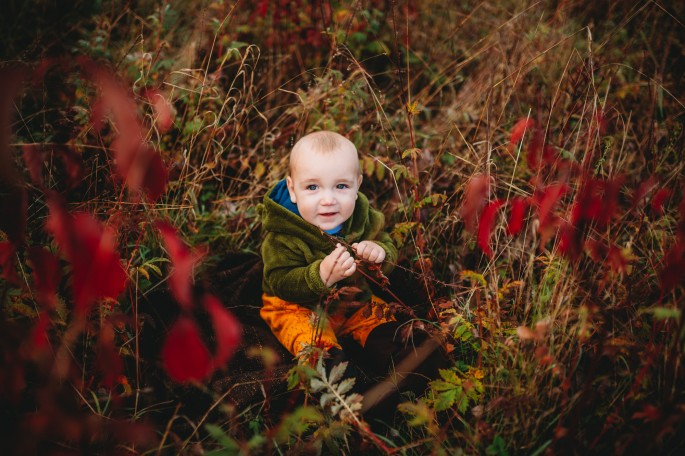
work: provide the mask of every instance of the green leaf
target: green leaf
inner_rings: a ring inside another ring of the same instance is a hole
[[[413,159],[417,158],[420,153],[421,153],[421,149],[417,148],[411,148],[402,152],[401,156],[403,160],[409,156]]]
[[[284,443],[289,441],[291,435],[300,435],[308,430],[313,425],[323,423],[323,417],[317,409],[311,406],[303,406],[297,408],[291,413],[286,415],[279,426],[275,437],[278,442]]]
[[[239,445],[218,426],[213,424],[206,424],[204,427],[207,432],[216,440],[218,444],[222,446],[224,450],[231,451],[235,453],[227,453],[230,454],[236,454],[240,449]]]
[[[486,455],[491,456],[508,456],[508,452],[506,446],[502,437],[499,434],[494,437],[492,444],[486,448]]]
[[[445,391],[453,389],[458,385],[441,380],[434,380],[430,382],[431,388],[436,391]]]
[[[442,378],[446,381],[455,385],[459,385],[463,382],[462,381],[457,375],[455,371],[451,369],[439,369],[439,373]]]
[[[384,179],[386,171],[386,168],[383,163],[379,162],[376,162],[375,173],[376,178],[378,181],[382,181]]]
[[[435,410],[438,411],[443,411],[449,409],[453,405],[455,401],[457,396],[457,391],[454,389],[450,389],[452,390],[445,391],[439,394],[436,398],[434,402]]]
[[[660,320],[671,318],[678,320],[681,315],[681,310],[677,308],[669,307],[664,307],[659,306],[642,310],[642,313],[648,313],[653,315],[655,319]]]

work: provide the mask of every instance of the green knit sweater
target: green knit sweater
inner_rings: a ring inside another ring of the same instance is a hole
[[[271,198],[279,186],[286,184],[282,180],[268,192],[257,208],[261,218],[264,237],[261,248],[261,252],[264,265],[263,290],[267,295],[276,296],[284,300],[313,308],[329,291],[320,276],[319,267],[322,259],[334,250],[336,241],[315,226],[307,222],[297,214],[277,203]],[[386,257],[382,269],[386,275],[390,272],[397,258],[397,250],[389,235],[384,230],[384,217],[382,213],[370,207],[368,200],[363,194],[359,193],[353,214],[344,224],[341,232],[336,235],[348,244],[368,240],[376,242],[385,249]],[[359,300],[364,301],[371,297],[371,292],[367,281],[359,272],[355,272],[352,276],[338,283],[337,287],[348,286],[358,286],[363,292]]]

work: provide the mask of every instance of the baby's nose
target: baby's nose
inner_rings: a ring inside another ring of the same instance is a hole
[[[325,192],[322,196],[321,203],[324,205],[331,205],[335,203],[335,197],[332,193],[328,192]]]

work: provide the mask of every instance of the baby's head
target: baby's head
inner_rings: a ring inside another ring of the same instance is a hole
[[[327,131],[320,131],[303,136],[294,146],[291,152],[287,184],[291,201],[296,204],[303,219],[323,230],[334,230],[348,219],[354,211],[357,195],[362,179],[357,151],[353,143],[338,133]]]

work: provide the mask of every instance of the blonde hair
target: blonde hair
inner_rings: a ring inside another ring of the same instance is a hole
[[[358,158],[358,153],[356,147],[351,141],[340,134],[332,131],[323,130],[307,134],[298,140],[291,150],[289,161],[289,173],[292,173],[293,156],[296,156],[299,152],[307,149],[319,153],[327,153],[341,149],[348,148],[353,151]]]

